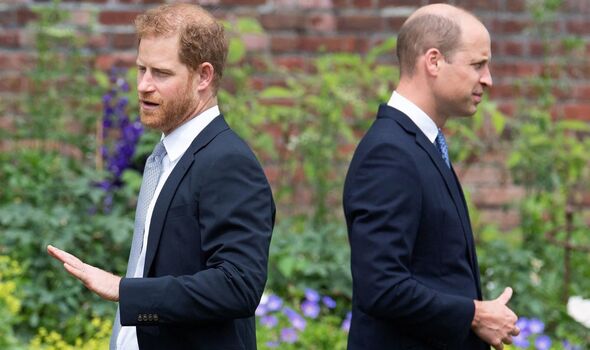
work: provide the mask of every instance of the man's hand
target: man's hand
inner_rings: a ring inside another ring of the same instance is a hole
[[[517,318],[516,314],[509,309],[506,305],[510,299],[513,292],[511,288],[507,287],[501,295],[497,299],[489,301],[481,301],[475,300],[475,314],[471,326],[474,332],[483,340],[494,347],[497,350],[502,350],[505,344],[512,344],[512,337],[517,335],[521,332],[516,325]]]
[[[89,289],[104,299],[112,301],[119,301],[119,285],[121,277],[115,275],[85,263],[73,255],[52,246],[48,245],[47,250],[50,255],[63,263],[66,271],[81,281]]]

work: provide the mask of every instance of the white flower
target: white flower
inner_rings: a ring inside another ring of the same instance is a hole
[[[588,328],[590,328],[590,299],[584,299],[579,296],[573,296],[568,299],[567,310],[568,314],[575,320],[583,325]]]

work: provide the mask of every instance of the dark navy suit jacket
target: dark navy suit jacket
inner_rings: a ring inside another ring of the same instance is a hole
[[[267,275],[268,252],[274,220],[275,210],[270,187],[260,165],[249,148],[228,126],[221,115],[212,121],[196,138],[170,174],[156,202],[151,221],[143,279],[125,278],[120,283],[120,301],[121,323],[125,326],[136,326],[140,350],[182,349],[219,350],[254,350],[256,346],[254,313],[264,289]]]
[[[359,144],[350,166],[345,183],[343,201],[351,248],[351,261],[353,280],[353,310],[348,342],[348,350],[447,349],[489,349],[469,328],[474,315],[474,299],[481,299],[479,274],[472,232],[462,190],[453,170],[448,168],[438,150],[406,115],[388,105],[381,105],[375,122]]]

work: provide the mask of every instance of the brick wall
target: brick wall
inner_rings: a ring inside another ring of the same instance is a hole
[[[248,50],[270,54],[277,63],[289,67],[305,67],[307,60],[325,50],[334,51],[365,52],[377,43],[397,32],[404,20],[417,6],[440,1],[414,0],[206,0],[199,2],[220,18],[253,17],[259,20],[265,30],[264,34],[246,36]],[[510,114],[515,108],[516,84],[519,78],[539,74],[543,69],[543,48],[537,33],[528,29],[532,21],[525,7],[526,0],[453,0],[448,2],[460,5],[476,13],[491,32],[493,44],[493,61],[492,70],[495,86],[490,94],[502,110]],[[74,0],[62,2],[62,7],[72,13],[72,25],[84,26],[92,17],[98,21],[95,32],[89,37],[89,47],[97,54],[96,67],[107,70],[115,62],[133,63],[135,59],[135,39],[131,23],[135,16],[151,6],[163,2],[155,0]],[[560,92],[558,105],[554,112],[572,118],[590,121],[590,60],[584,58],[590,53],[590,0],[565,0],[563,9],[550,24],[560,36],[575,35],[585,41],[585,53],[569,62],[569,90]],[[26,88],[26,81],[21,75],[32,63],[32,39],[26,26],[34,17],[30,6],[47,4],[47,1],[19,0],[3,0],[0,4],[0,96],[7,98]],[[503,155],[488,155],[486,161],[459,171],[466,187],[471,193],[476,204],[481,208],[484,220],[498,222],[504,227],[511,227],[517,224],[518,218],[515,211],[507,208],[506,204],[521,196],[522,190],[513,186],[503,167]]]

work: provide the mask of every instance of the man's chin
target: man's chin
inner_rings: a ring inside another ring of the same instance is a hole
[[[159,113],[140,111],[140,120],[143,125],[148,128],[153,129],[160,130],[162,126],[162,119]]]

